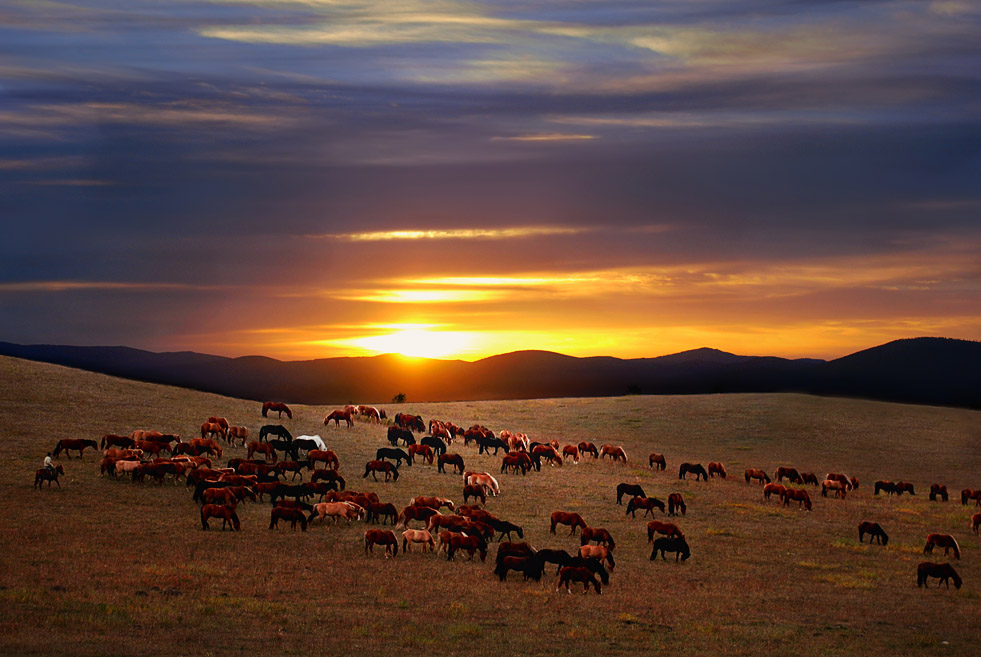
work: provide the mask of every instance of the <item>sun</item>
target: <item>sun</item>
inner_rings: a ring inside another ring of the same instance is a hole
[[[421,329],[409,329],[382,335],[353,339],[350,344],[366,350],[378,353],[397,353],[408,357],[431,358],[441,358],[459,354],[466,351],[472,339],[466,332],[444,331],[432,331]]]

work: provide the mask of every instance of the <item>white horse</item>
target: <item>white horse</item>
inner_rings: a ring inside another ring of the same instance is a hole
[[[296,440],[305,439],[313,441],[317,444],[317,449],[323,450],[327,450],[327,447],[320,435],[301,435],[296,438]]]

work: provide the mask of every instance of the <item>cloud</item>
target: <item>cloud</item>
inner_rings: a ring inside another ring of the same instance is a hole
[[[416,240],[501,240],[544,236],[575,235],[591,231],[591,228],[576,227],[524,226],[526,227],[494,228],[463,228],[457,229],[399,230],[359,232],[352,233],[309,235],[304,237],[312,237],[357,242],[374,242]]]

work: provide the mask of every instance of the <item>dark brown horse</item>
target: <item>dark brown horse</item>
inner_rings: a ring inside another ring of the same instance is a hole
[[[295,531],[297,523],[299,523],[302,531],[307,531],[308,520],[302,508],[298,508],[286,507],[277,505],[272,508],[269,529],[274,529],[278,527],[278,523],[281,519],[291,523],[291,529]]]
[[[760,484],[766,484],[771,483],[771,480],[764,470],[755,468],[750,468],[745,471],[744,476],[747,484],[756,479]]]
[[[885,480],[877,480],[874,485],[874,495],[878,495],[883,491],[890,495],[897,493],[896,485],[894,482]]]
[[[276,464],[275,469],[278,474],[283,475],[288,472],[293,473],[290,481],[294,481],[299,475],[300,480],[303,481],[303,476],[302,472],[305,465],[304,463],[297,461],[281,461]]]
[[[717,475],[724,479],[727,477],[727,473],[723,463],[719,462],[710,462],[708,465],[708,470],[709,476],[713,477]]]
[[[107,434],[102,437],[100,445],[100,449],[106,449],[112,447],[131,448],[135,446],[135,442],[132,437],[113,434]]]
[[[54,482],[60,489],[60,482],[58,481],[58,477],[65,474],[63,466],[59,464],[54,468],[53,472],[47,468],[43,468],[36,470],[34,488],[38,489],[42,487],[44,482],[47,481],[50,489],[51,482]]]
[[[580,514],[572,512],[554,511],[550,517],[551,524],[550,533],[556,534],[556,526],[559,524],[571,526],[570,535],[574,535],[577,527],[586,528],[587,524]]]
[[[398,550],[398,539],[392,530],[370,529],[364,533],[365,554],[372,553],[374,545],[382,545],[385,549],[386,558],[397,556]]]
[[[209,529],[208,518],[222,518],[222,532],[228,526],[232,527],[233,531],[240,531],[241,528],[239,519],[236,513],[236,508],[234,504],[224,504],[220,505],[216,504],[205,504],[201,509],[200,516],[203,530]]]
[[[398,517],[398,523],[396,527],[408,527],[410,522],[414,520],[421,521],[425,526],[433,515],[439,515],[439,511],[435,508],[410,505],[403,508]]]
[[[929,498],[932,501],[937,501],[938,496],[944,502],[949,501],[949,493],[946,485],[938,484],[931,484]]]
[[[895,483],[896,489],[896,495],[902,495],[903,493],[907,493],[911,495],[915,495],[914,485],[912,483],[900,481]]]
[[[71,461],[70,451],[75,450],[79,452],[79,458],[81,458],[84,450],[89,447],[98,450],[98,444],[95,440],[85,439],[64,439],[59,440],[53,453],[53,457],[58,457],[63,450]]]
[[[944,548],[944,556],[947,556],[951,548],[956,559],[960,560],[960,553],[959,546],[956,540],[952,535],[935,533],[928,535],[926,544],[923,550],[924,554],[932,553],[934,546]]]
[[[279,413],[278,417],[281,419],[283,413],[286,413],[288,418],[292,419],[292,412],[288,406],[284,403],[267,401],[262,404],[262,417],[268,417],[268,412],[273,411]]]
[[[586,545],[591,542],[595,542],[600,545],[604,545],[611,550],[615,549],[615,542],[611,534],[607,529],[600,527],[587,527],[582,528],[580,537],[581,545]]]
[[[653,518],[653,510],[657,507],[662,513],[666,510],[664,503],[656,498],[650,498],[642,496],[634,496],[628,503],[625,515],[629,515],[634,518],[636,510],[645,509],[644,517],[650,514]]]
[[[787,467],[781,466],[776,469],[775,476],[777,482],[781,482],[784,477],[788,478],[791,483],[798,484],[803,484],[804,482],[802,477],[798,470],[792,467]]]
[[[979,535],[979,527],[981,527],[981,513],[976,513],[972,515],[971,522],[971,527],[972,531],[975,535]]]
[[[649,456],[649,467],[654,470],[662,471],[666,469],[666,462],[665,458],[663,454],[655,453],[651,453]]]
[[[346,483],[345,479],[339,474],[337,470],[331,469],[315,469],[311,477],[311,482],[315,483],[319,481],[332,482],[337,484],[341,490],[345,490]]]
[[[870,534],[870,544],[876,542],[884,546],[888,544],[888,536],[881,526],[877,523],[864,521],[859,524],[858,529],[859,533],[860,542],[864,542],[864,535]]]
[[[480,535],[454,534],[450,538],[447,548],[447,560],[453,560],[456,552],[460,550],[466,551],[469,555],[469,559],[472,560],[477,552],[479,552],[481,561],[485,561],[487,554],[487,543]]]
[[[439,456],[437,460],[437,466],[438,472],[445,473],[445,466],[448,464],[453,465],[455,473],[462,474],[465,470],[464,461],[461,455],[454,453],[444,453]]]
[[[807,491],[803,489],[799,489],[787,488],[783,496],[784,502],[784,506],[788,506],[791,500],[798,501],[799,503],[799,508],[803,507],[805,510],[812,511],[812,503],[809,495]]]
[[[362,478],[366,478],[370,472],[375,481],[377,481],[376,473],[381,472],[385,474],[385,481],[393,480],[397,481],[399,477],[399,472],[397,467],[391,463],[384,461],[373,460],[366,463],[365,471]]]
[[[254,455],[258,453],[264,455],[264,459],[273,463],[278,462],[278,456],[272,444],[267,442],[257,442],[253,441],[248,444],[247,459],[252,459]]]
[[[920,562],[917,567],[917,583],[918,587],[928,586],[928,577],[939,578],[938,586],[945,584],[949,590],[949,581],[953,580],[956,589],[960,589],[962,584],[961,578],[949,563]]]
[[[679,469],[679,479],[686,479],[689,473],[695,474],[697,482],[700,479],[704,481],[708,481],[708,474],[702,464],[682,463]]]
[[[334,410],[324,418],[324,426],[329,425],[329,421],[335,421],[335,426],[339,426],[341,420],[345,421],[347,427],[353,427],[354,424],[351,412],[346,410]]]
[[[811,484],[815,486],[819,486],[820,485],[815,473],[811,472],[806,473],[801,473],[802,484]]]
[[[587,454],[591,454],[595,460],[599,458],[599,453],[597,447],[593,443],[586,441],[581,441],[577,446],[579,452],[581,456],[585,456]]]
[[[648,523],[648,543],[653,542],[655,534],[662,534],[668,537],[677,537],[684,538],[684,535],[678,527],[674,524],[655,520]]]
[[[339,460],[337,454],[332,450],[324,450],[314,449],[308,451],[307,458],[312,467],[315,467],[317,462],[324,462],[327,467],[335,471],[339,469]]]
[[[683,562],[690,558],[690,547],[686,540],[683,536],[671,537],[659,538],[653,541],[652,550],[650,557],[651,561],[655,560],[657,553],[660,552],[662,560],[666,560],[665,552],[676,552],[676,562],[680,561]]]
[[[975,500],[976,502],[975,506],[981,506],[981,489],[963,489],[961,492],[961,499],[962,505],[966,505],[968,500],[971,499]]]
[[[624,495],[627,495],[639,497],[646,497],[646,494],[643,489],[639,484],[624,483],[617,484],[616,491],[618,505],[622,505],[622,499]]]
[[[430,446],[421,444],[413,444],[408,446],[408,453],[411,460],[410,462],[414,462],[415,457],[418,455],[426,462],[430,465],[432,465],[434,461],[434,451]]]
[[[503,456],[501,471],[502,474],[508,470],[512,470],[516,474],[520,468],[521,474],[524,475],[533,468],[531,457],[526,452],[518,451],[513,451]]]
[[[680,493],[675,492],[668,495],[668,513],[672,516],[679,512],[684,516],[686,513],[686,505],[682,496]]]
[[[589,568],[583,567],[566,566],[560,568],[556,588],[559,591],[564,584],[567,592],[571,593],[570,585],[572,582],[583,583],[584,587],[583,594],[587,593],[591,584],[597,593],[601,595],[601,584],[596,578],[593,572]]]
[[[468,484],[464,486],[463,491],[464,502],[467,503],[472,496],[475,500],[479,498],[482,504],[486,504],[486,496],[483,486],[478,484]]]

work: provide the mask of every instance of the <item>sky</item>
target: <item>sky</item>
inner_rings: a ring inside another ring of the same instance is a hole
[[[964,1],[634,0],[457,1],[267,0],[5,0],[0,15],[0,341],[114,346],[296,359],[387,353],[471,360],[520,349],[545,349],[578,356],[648,357],[706,346],[742,354],[833,358],[895,339],[927,335],[981,340],[981,3]]]

